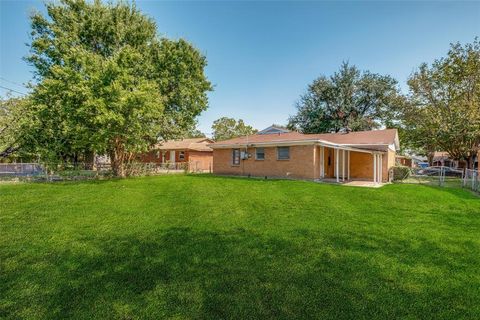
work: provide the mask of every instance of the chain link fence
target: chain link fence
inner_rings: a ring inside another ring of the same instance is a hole
[[[423,168],[413,168],[398,166],[392,169],[392,174],[395,182],[401,183],[420,184],[436,186],[458,188],[467,188],[480,193],[480,178],[478,170],[468,169],[460,169],[442,166],[435,166]]]
[[[59,164],[47,163],[0,163],[0,181],[59,181],[82,180],[107,179],[114,177],[110,163],[63,163]],[[125,164],[124,169],[127,176],[143,176],[169,174],[196,173],[211,172],[211,164],[207,171],[203,165],[194,161],[189,162],[165,163],[148,163],[136,162]]]
[[[464,188],[468,188],[476,192],[480,193],[480,177],[479,170],[465,169],[465,171],[464,176],[462,181],[462,185]]]

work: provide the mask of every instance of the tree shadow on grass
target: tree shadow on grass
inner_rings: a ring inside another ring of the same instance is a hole
[[[22,274],[5,273],[5,296],[17,294],[18,299],[10,304],[3,303],[6,317],[21,317],[34,311],[34,318],[122,319],[145,318],[155,319],[172,318],[207,319],[305,319],[310,318],[333,319],[455,318],[456,312],[467,317],[479,311],[467,307],[471,297],[457,287],[455,291],[442,291],[443,282],[437,277],[427,278],[410,270],[423,265],[427,271],[437,265],[447,269],[458,267],[449,259],[449,254],[431,242],[425,242],[421,247],[413,248],[406,242],[359,234],[340,235],[315,241],[321,235],[302,230],[287,240],[259,235],[242,229],[225,232],[201,231],[185,228],[171,228],[156,234],[86,238],[79,240],[92,249],[70,248],[58,248],[58,252],[43,255],[42,269],[26,266]],[[31,283],[19,292],[18,284],[26,281]]]
[[[427,192],[431,192],[433,190],[440,192],[448,193],[456,197],[464,199],[474,199],[479,200],[480,195],[475,193],[467,188],[462,188],[460,184],[457,186],[448,185],[446,186],[439,186],[438,184],[418,183],[394,183],[393,186],[411,186],[417,188],[418,192],[422,192],[423,189]]]
[[[480,193],[477,193],[470,189],[466,188],[459,187],[455,187],[449,186],[451,187],[438,187],[436,188],[441,188],[442,190],[462,199],[474,200],[479,201],[480,199]]]

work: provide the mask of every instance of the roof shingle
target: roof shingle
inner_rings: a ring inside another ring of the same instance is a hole
[[[239,137],[222,141],[218,141],[212,145],[215,149],[215,145],[239,145],[261,143],[270,143],[296,141],[315,141],[320,140],[336,144],[355,145],[390,145],[396,143],[397,135],[397,129],[386,129],[384,130],[358,131],[359,132],[341,133],[309,134],[304,134],[297,132],[280,133],[270,134],[259,134]]]

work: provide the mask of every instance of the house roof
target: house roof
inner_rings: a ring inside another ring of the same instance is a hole
[[[440,152],[436,151],[433,156],[433,160],[436,161],[448,159],[450,158],[450,156],[448,152]]]
[[[213,140],[206,138],[190,138],[192,139],[172,140],[163,142],[156,145],[156,149],[163,150],[184,150],[205,151],[212,151],[212,149],[207,145],[213,142]]]
[[[217,142],[210,145],[212,148],[221,147],[230,147],[260,144],[277,144],[311,142],[323,142],[338,145],[344,145],[362,149],[385,151],[388,146],[394,146],[395,149],[399,149],[398,133],[396,129],[387,129],[383,130],[378,130],[364,131],[345,133],[306,134],[295,132],[268,134],[260,134],[245,136]]]
[[[271,126],[266,128],[258,132],[257,134],[264,134],[281,133],[287,133],[291,131],[285,128],[273,125]]]

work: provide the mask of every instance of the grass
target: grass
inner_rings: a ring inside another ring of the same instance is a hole
[[[479,319],[480,313],[480,198],[460,189],[443,189],[420,185],[390,185],[377,189],[359,188],[294,181],[175,175],[111,181],[0,185],[0,319],[51,319],[64,318],[87,319],[306,319]]]

